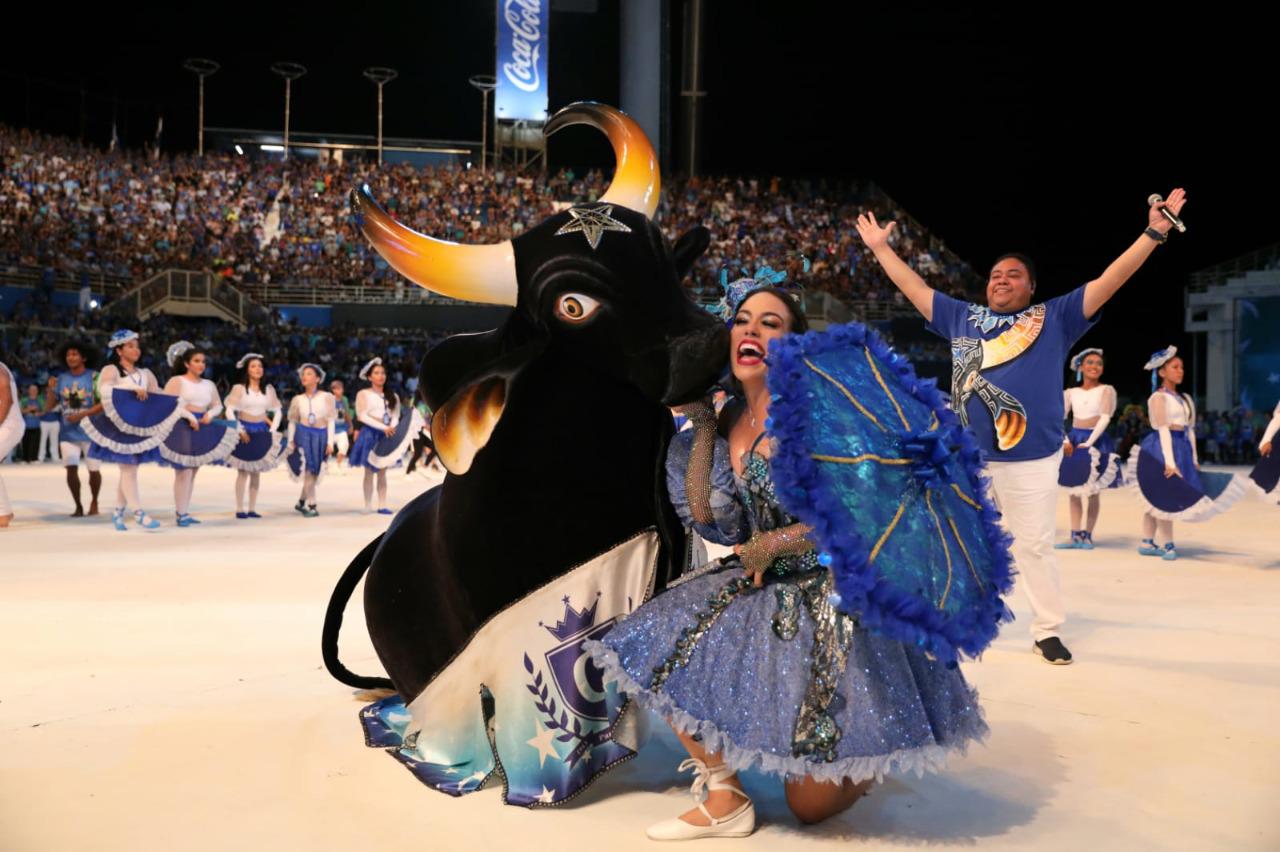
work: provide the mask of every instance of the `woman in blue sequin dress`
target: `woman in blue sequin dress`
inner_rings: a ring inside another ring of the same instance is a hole
[[[975,694],[958,670],[932,660],[915,647],[872,635],[831,605],[832,578],[819,563],[807,528],[780,507],[769,473],[769,444],[764,435],[769,399],[764,358],[770,340],[805,329],[805,320],[786,292],[764,287],[747,290],[734,312],[731,333],[732,371],[743,392],[717,419],[709,405],[686,409],[695,426],[674,436],[667,461],[669,495],[683,521],[708,540],[734,546],[734,555],[692,572],[626,618],[601,641],[586,645],[598,665],[634,700],[666,717],[692,756],[680,768],[694,770],[696,809],[648,829],[652,839],[677,840],[708,836],[744,836],[754,829],[754,811],[735,774],[750,767],[783,777],[789,807],[802,822],[818,822],[848,807],[877,779],[889,772],[939,769],[948,754],[987,734]]]

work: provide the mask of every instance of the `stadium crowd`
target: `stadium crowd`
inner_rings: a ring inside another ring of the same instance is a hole
[[[555,211],[557,202],[595,200],[608,183],[601,171],[524,176],[511,171],[344,163],[297,157],[287,164],[219,153],[151,158],[140,152],[103,151],[65,139],[0,125],[0,265],[39,268],[55,266],[73,276],[82,271],[139,281],[164,268],[210,269],[237,284],[366,285],[395,282],[397,276],[357,233],[351,221],[348,190],[363,180],[395,216],[417,230],[450,240],[480,243],[506,240]],[[766,263],[801,271],[803,255],[812,266],[800,279],[805,288],[829,292],[845,300],[901,299],[857,237],[852,221],[859,210],[871,208],[883,219],[898,219],[897,249],[938,288],[956,295],[974,293],[981,282],[964,263],[871,184],[782,178],[706,177],[667,180],[658,219],[672,238],[698,223],[711,228],[714,242],[693,273],[692,288],[706,299],[716,294],[721,269],[736,277]]]

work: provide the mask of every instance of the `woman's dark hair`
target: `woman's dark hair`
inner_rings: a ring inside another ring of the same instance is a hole
[[[763,286],[749,291],[739,302],[734,312],[735,316],[739,308],[756,294],[763,293],[772,294],[786,305],[791,322],[791,328],[789,333],[800,334],[809,331],[807,319],[796,299],[794,293],[772,286]],[[734,317],[730,317],[731,322]]]
[[[181,354],[177,359],[178,363],[171,366],[173,376],[185,375],[187,371],[189,362],[197,355],[205,355],[207,360],[207,352],[199,346],[194,346]]]
[[[383,393],[384,403],[388,412],[392,412],[396,410],[399,401],[398,396],[389,390],[388,385],[384,379]],[[371,377],[374,370],[382,368],[386,377],[390,378],[385,363],[376,365],[369,370],[369,385],[372,390],[372,384]]]
[[[264,366],[264,375],[259,381],[259,392],[265,393],[267,385],[265,374],[265,364],[262,358],[254,357],[245,361],[242,367],[239,368],[237,375],[237,383],[242,384],[247,392],[250,388],[249,366],[255,361]]]

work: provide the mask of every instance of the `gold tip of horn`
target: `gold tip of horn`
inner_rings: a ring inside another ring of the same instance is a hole
[[[610,106],[593,102],[578,102],[560,110],[545,124],[544,135],[549,136],[570,125],[586,124],[605,132],[614,149],[617,165],[613,181],[599,202],[616,204],[643,213],[651,219],[657,210],[661,181],[657,156],[648,138],[636,121],[622,111]]]

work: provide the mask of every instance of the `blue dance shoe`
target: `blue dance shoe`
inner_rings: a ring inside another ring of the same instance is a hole
[[[1164,552],[1155,544],[1153,539],[1143,539],[1142,544],[1138,549],[1138,553],[1145,556],[1159,556]]]

